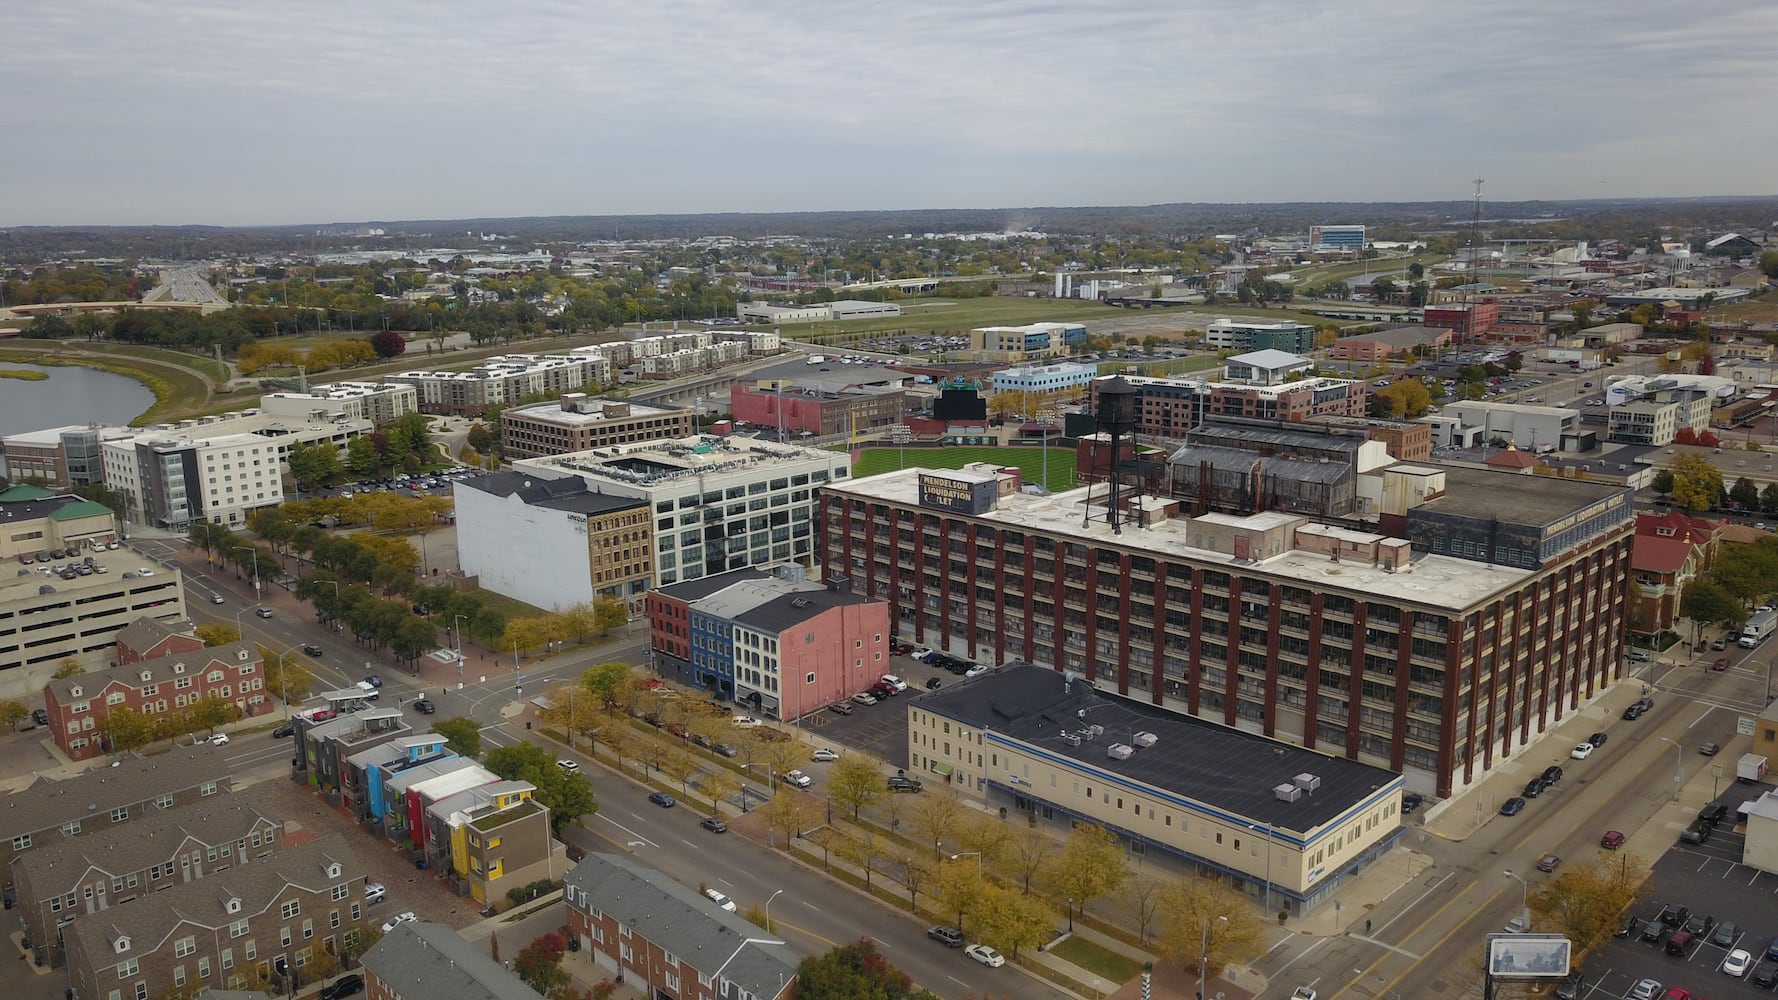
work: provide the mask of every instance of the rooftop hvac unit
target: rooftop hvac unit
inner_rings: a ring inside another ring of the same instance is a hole
[[[1061,736],[1062,740],[1075,747],[1079,747],[1082,741],[1080,737],[1073,733],[1064,732]]]
[[[1092,724],[1086,727],[1087,732],[1091,734],[1094,737],[1102,735],[1104,731],[1104,726],[1097,724]]]
[[[1295,787],[1305,792],[1312,793],[1320,787],[1321,779],[1314,774],[1305,772],[1295,776],[1294,781]]]
[[[1094,740],[1097,734],[1089,727],[1078,731],[1078,738],[1088,741]]]
[[[1276,799],[1286,802],[1296,802],[1303,793],[1295,784],[1286,783],[1275,786],[1273,790]]]
[[[1107,751],[1108,757],[1113,759],[1124,760],[1129,758],[1133,755],[1134,751],[1132,747],[1128,745],[1120,743],[1114,743],[1108,746]]]
[[[1158,736],[1152,732],[1142,731],[1134,734],[1133,741],[1136,747],[1143,749],[1149,748],[1155,745],[1158,741]]]

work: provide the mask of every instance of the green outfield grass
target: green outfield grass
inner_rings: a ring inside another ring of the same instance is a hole
[[[1126,369],[1134,367],[1143,376],[1174,375],[1220,368],[1224,362],[1215,355],[1194,355],[1186,357],[1167,359],[1121,359],[1097,363],[1097,369],[1100,375],[1123,374]]]
[[[987,462],[1002,466],[1016,466],[1022,470],[1024,481],[1029,484],[1042,483],[1054,493],[1074,488],[1075,458],[1073,450],[1052,443],[1047,456],[1048,481],[1042,480],[1045,463],[1044,449],[1037,447],[960,446],[937,448],[909,448],[905,450],[906,467],[957,469],[973,462]],[[856,478],[903,469],[903,449],[891,447],[861,449],[853,466],[852,475]]]

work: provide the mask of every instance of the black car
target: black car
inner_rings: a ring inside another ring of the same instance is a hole
[[[1701,821],[1707,822],[1713,825],[1720,825],[1729,815],[1728,807],[1722,803],[1707,804],[1700,810],[1697,817]]]
[[[324,654],[322,648],[315,644],[305,644],[300,648],[304,654],[311,657],[320,657]]]
[[[1522,812],[1526,803],[1526,799],[1519,797],[1513,797],[1506,800],[1501,806],[1499,811],[1502,816],[1514,816]]]
[[[1768,989],[1778,984],[1778,961],[1768,959],[1760,962],[1754,969],[1751,976],[1753,983],[1757,986]]]
[[[1583,995],[1585,984],[1584,976],[1580,970],[1574,970],[1558,984],[1553,994],[1556,1000],[1577,1000]]]
[[[894,775],[887,778],[887,789],[892,792],[916,793],[920,791],[922,786],[919,780],[900,775]]]
[[[338,1000],[342,998],[355,995],[363,991],[364,983],[363,977],[354,973],[340,978],[333,983],[323,987],[318,996],[318,1000]]]
[[[1549,788],[1549,783],[1541,777],[1537,777],[1530,780],[1522,791],[1522,796],[1527,799],[1538,797]]]
[[[1562,778],[1564,773],[1562,768],[1555,765],[1551,765],[1543,772],[1542,777],[1545,782],[1552,785],[1559,782]]]
[[[1683,929],[1695,936],[1707,934],[1715,925],[1715,921],[1711,916],[1703,914],[1697,914],[1691,916],[1685,923]]]
[[[1740,930],[1739,925],[1732,921],[1723,921],[1717,925],[1710,937],[1711,944],[1727,948],[1731,947],[1739,936]]]
[[[1713,830],[1713,824],[1703,820],[1697,820],[1687,827],[1680,836],[1682,842],[1693,844],[1701,844],[1708,840]]]
[[[1409,792],[1404,795],[1402,800],[1401,811],[1404,815],[1412,813],[1423,804],[1424,798],[1420,793],[1414,792]]]
[[[1684,925],[1691,916],[1691,911],[1683,905],[1669,905],[1664,906],[1659,916],[1659,923],[1676,928]]]
[[[1641,925],[1641,919],[1630,914],[1624,918],[1619,929],[1614,936],[1620,939],[1627,938],[1636,933]]]
[[[48,725],[49,721],[47,710],[42,708],[32,709],[31,717],[38,726]]]
[[[706,817],[700,821],[700,827],[714,833],[726,833],[728,829],[725,822],[721,819],[712,817]]]
[[[652,803],[663,808],[671,808],[676,804],[676,800],[670,795],[664,792],[657,792],[648,795],[648,800]]]
[[[436,707],[434,703],[428,699],[420,698],[413,703],[413,707],[418,713],[430,715],[436,713]]]
[[[276,738],[286,738],[294,735],[295,727],[293,723],[287,723],[275,728],[272,732],[272,736]]]
[[[943,682],[938,678],[934,677],[926,681],[924,686],[926,690],[935,690],[940,688]]]
[[[1638,719],[1645,711],[1640,700],[1627,707],[1622,714],[1622,720],[1631,721]]]
[[[1659,943],[1670,929],[1663,920],[1651,920],[1644,924],[1641,933],[1641,940],[1648,943]]]

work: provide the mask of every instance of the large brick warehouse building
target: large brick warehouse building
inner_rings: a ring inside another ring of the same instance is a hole
[[[1016,471],[912,469],[824,487],[818,555],[827,572],[848,574],[856,592],[888,601],[901,634],[991,663],[1022,660],[1080,673],[1100,688],[1307,747],[1404,772],[1409,787],[1445,796],[1472,782],[1620,675],[1633,511],[1626,491],[1605,485],[1466,469],[1396,464],[1358,474],[1355,489],[1370,517],[1327,520],[1274,510],[1221,512],[1150,494],[1122,502],[1122,524],[1108,524],[1105,484],[1046,497],[1022,493]]]

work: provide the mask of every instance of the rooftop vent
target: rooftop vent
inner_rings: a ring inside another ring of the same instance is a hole
[[[1135,733],[1132,739],[1137,748],[1146,749],[1155,745],[1158,741],[1158,736],[1151,732],[1144,731]]]
[[[1107,756],[1113,759],[1125,760],[1133,756],[1134,750],[1131,746],[1120,743],[1113,743],[1107,747]]]
[[[1311,794],[1321,786],[1321,779],[1314,774],[1305,772],[1297,775],[1293,779],[1295,787],[1303,791]]]
[[[1302,791],[1295,784],[1285,783],[1274,787],[1273,792],[1276,799],[1286,802],[1295,802],[1301,797]]]
[[[1061,734],[1061,739],[1072,746],[1077,747],[1081,745],[1082,741],[1080,736],[1073,733],[1065,732]]]

